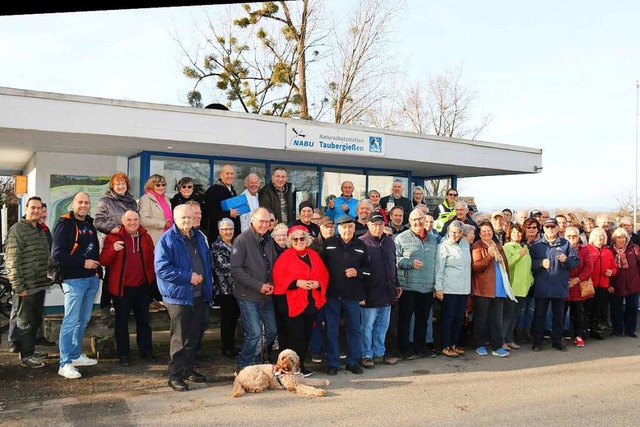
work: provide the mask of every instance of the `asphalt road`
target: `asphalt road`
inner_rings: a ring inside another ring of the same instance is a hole
[[[11,407],[0,407],[0,424],[8,426],[92,426],[257,425],[371,425],[375,426],[394,425],[408,426],[417,425],[579,425],[640,426],[637,409],[640,398],[640,341],[625,337],[608,339],[603,342],[588,342],[585,348],[570,346],[568,352],[561,353],[548,347],[538,354],[524,348],[503,359],[491,356],[480,357],[471,351],[459,359],[449,359],[443,356],[406,362],[393,366],[379,366],[359,376],[341,370],[336,377],[330,377],[329,394],[323,398],[310,398],[283,391],[271,391],[261,394],[248,394],[236,399],[230,398],[231,380],[203,385],[185,393],[174,392],[162,382],[151,388],[105,393],[87,393],[85,397],[57,398],[52,400],[12,402]],[[326,378],[323,373],[317,372],[315,378]]]

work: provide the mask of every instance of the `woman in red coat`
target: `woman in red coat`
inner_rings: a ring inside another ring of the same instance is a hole
[[[640,292],[640,248],[635,244],[631,242],[628,233],[622,227],[613,231],[611,248],[614,254],[617,273],[612,279],[609,287],[611,316],[613,329],[612,336],[625,334],[630,337],[637,338],[636,330],[638,311],[638,304]]]
[[[312,372],[307,370],[304,363],[314,321],[319,310],[326,302],[325,294],[329,276],[326,268],[318,253],[308,248],[312,240],[306,228],[302,226],[294,226],[288,229],[287,248],[277,259],[273,269],[274,295],[286,295],[287,324],[288,346],[297,353],[301,362],[301,371],[304,376],[309,376]]]
[[[580,244],[579,230],[575,227],[571,226],[566,228],[565,233],[565,237],[576,250],[578,254],[579,262],[578,266],[570,271],[569,276],[569,295],[565,304],[565,317],[567,310],[570,310],[571,320],[570,322],[572,335],[574,339],[574,344],[579,347],[584,347],[584,339],[586,330],[585,326],[584,305],[585,300],[592,297],[582,298],[579,284],[591,278],[593,271],[593,260],[588,246]]]
[[[601,228],[596,227],[589,233],[589,243],[588,247],[594,262],[594,269],[592,275],[592,279],[595,292],[594,298],[588,300],[586,308],[587,310],[591,329],[589,334],[593,338],[601,340],[604,339],[599,330],[600,324],[606,320],[606,312],[608,300],[607,288],[609,288],[610,278],[616,274],[617,269],[615,263],[613,254],[610,249],[606,247],[607,241],[606,231]]]

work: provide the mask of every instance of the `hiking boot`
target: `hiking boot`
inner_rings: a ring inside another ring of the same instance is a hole
[[[40,358],[37,358],[33,356],[29,356],[29,357],[22,359],[21,362],[22,366],[28,367],[31,368],[42,368],[46,366],[46,362],[45,364]]]
[[[442,354],[448,357],[452,358],[456,358],[458,357],[458,353],[451,347],[447,347],[442,350]]]
[[[382,363],[385,365],[395,365],[399,362],[399,358],[389,356],[385,354],[382,359]]]
[[[361,361],[363,367],[369,369],[373,369],[375,365],[375,364],[372,358],[371,357],[367,357],[362,359],[362,363]]]

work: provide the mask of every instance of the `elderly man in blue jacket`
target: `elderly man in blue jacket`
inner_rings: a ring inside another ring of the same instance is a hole
[[[536,300],[534,318],[534,333],[533,350],[538,351],[542,349],[543,332],[546,315],[549,304],[551,305],[553,319],[552,324],[552,347],[560,351],[567,351],[562,341],[564,300],[568,297],[568,290],[569,271],[579,265],[579,259],[576,251],[567,240],[559,236],[558,224],[556,218],[548,218],[543,222],[544,234],[531,248],[530,252],[532,259],[532,269],[534,277],[534,296]]]
[[[156,279],[171,321],[169,384],[175,391],[186,391],[190,388],[183,380],[201,383],[206,382],[206,377],[194,371],[195,346],[198,342],[204,304],[210,304],[212,297],[212,270],[207,243],[203,234],[193,229],[194,214],[191,206],[182,204],[174,208],[174,226],[161,236],[155,248],[155,263]]]

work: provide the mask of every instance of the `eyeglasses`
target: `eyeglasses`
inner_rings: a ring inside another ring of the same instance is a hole
[[[166,187],[166,183],[155,183],[154,186],[157,187]]]
[[[556,228],[556,225],[545,225],[544,228],[548,228],[552,229]]]
[[[184,189],[192,189],[193,187],[193,185],[182,185],[181,188]]]
[[[527,226],[526,229],[536,229],[537,231],[538,227],[536,226]]]
[[[291,241],[295,243],[302,242],[306,242],[307,238],[305,237],[293,237],[295,238],[291,238]]]
[[[449,193],[446,195],[451,196],[457,197],[459,195],[456,193]]]
[[[286,239],[286,234],[278,234],[273,237],[276,239]]]
[[[269,222],[273,223],[277,221],[276,219],[270,219]]]
[[[220,231],[235,231],[235,229],[233,228],[221,228]]]

